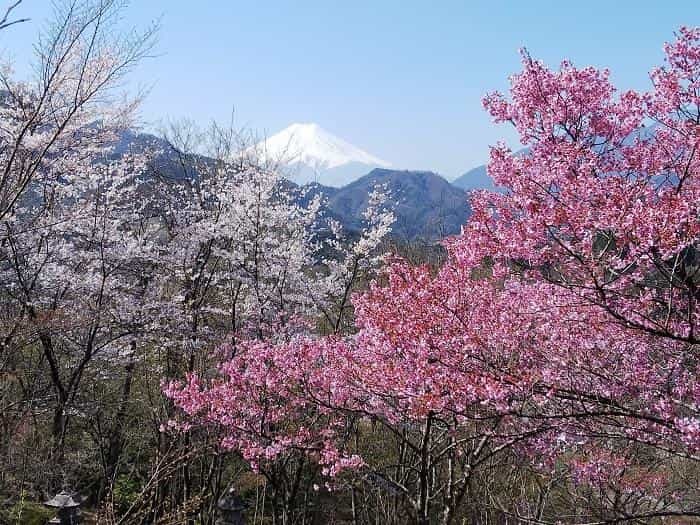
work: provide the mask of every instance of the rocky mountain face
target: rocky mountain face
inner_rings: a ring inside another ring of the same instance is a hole
[[[458,233],[469,215],[469,210],[466,193],[435,173],[423,171],[404,171],[385,169],[375,169],[366,175],[342,188],[328,190],[320,187],[315,191],[322,191],[327,198],[329,210],[350,230],[359,229],[362,223],[362,212],[367,205],[369,192],[378,185],[384,187],[389,196],[389,204],[394,211],[396,218],[393,231],[394,236],[407,240],[418,238],[426,240],[436,240],[448,235]]]

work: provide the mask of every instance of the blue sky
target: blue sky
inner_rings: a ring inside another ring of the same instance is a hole
[[[612,68],[613,78],[622,88],[647,88],[649,70],[662,59],[662,43],[670,39],[678,25],[700,25],[700,0],[512,1],[389,0],[321,1],[243,0],[133,0],[124,22],[141,26],[160,17],[162,26],[156,50],[159,55],[146,61],[133,75],[129,87],[146,86],[151,89],[142,109],[143,119],[152,123],[166,117],[188,117],[205,124],[212,119],[228,120],[234,108],[236,125],[254,129],[261,134],[273,134],[293,122],[316,122],[335,134],[400,168],[431,169],[452,178],[485,161],[489,146],[501,138],[515,144],[515,135],[506,127],[493,125],[481,107],[481,95],[492,89],[506,90],[508,76],[519,69],[518,47],[527,46],[532,55],[555,65],[565,56],[577,64]],[[17,12],[33,19],[4,33],[0,45],[16,60],[18,73],[23,75],[40,22],[50,13],[50,0],[24,0]]]

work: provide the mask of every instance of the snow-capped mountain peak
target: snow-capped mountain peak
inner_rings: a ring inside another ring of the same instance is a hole
[[[291,179],[300,184],[313,181],[330,186],[342,186],[364,175],[376,167],[391,167],[389,163],[368,153],[325,130],[315,123],[294,123],[278,133],[264,140],[254,147],[257,154],[267,159],[273,160],[289,167]]]

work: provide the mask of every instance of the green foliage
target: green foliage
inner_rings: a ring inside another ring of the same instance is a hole
[[[0,523],[4,525],[43,525],[56,514],[51,510],[38,503],[30,502],[18,502],[5,513],[0,514]]]
[[[122,475],[117,478],[114,484],[113,491],[113,498],[115,507],[120,513],[128,510],[137,499],[142,489],[140,482],[132,477]]]

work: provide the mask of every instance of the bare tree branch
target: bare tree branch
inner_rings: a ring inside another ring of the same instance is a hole
[[[17,0],[15,3],[10,5],[6,10],[3,17],[0,21],[0,30],[1,30],[16,24],[31,20],[28,18],[22,18],[13,20],[9,20],[10,16],[15,8],[16,8],[21,4],[22,0]]]

